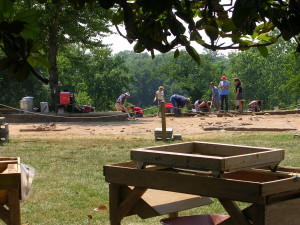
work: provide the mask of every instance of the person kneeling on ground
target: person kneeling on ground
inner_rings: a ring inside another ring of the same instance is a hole
[[[255,100],[251,101],[248,105],[249,107],[249,111],[253,111],[257,112],[261,111],[261,101],[259,100]]]
[[[190,99],[183,96],[177,94],[173,94],[170,98],[171,104],[172,102],[174,112],[174,116],[178,117],[179,115],[180,117],[179,109],[189,105],[188,104],[190,103]]]
[[[194,105],[195,105],[195,108],[196,112],[200,112],[198,111],[205,112],[211,112],[211,107],[212,103],[211,105],[212,102],[211,101],[201,100],[197,100]]]
[[[135,107],[133,104],[131,107],[130,105],[130,110],[132,110],[132,117],[138,118],[139,117],[143,117],[144,112],[143,112],[142,108],[138,107]]]
[[[115,106],[117,111],[121,111],[125,113],[127,113],[129,118],[131,117],[129,113],[127,108],[123,105],[126,99],[128,99],[130,97],[130,93],[128,92],[125,93],[120,95],[117,100]]]

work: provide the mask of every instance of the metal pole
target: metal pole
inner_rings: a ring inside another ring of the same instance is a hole
[[[161,108],[161,113],[162,129],[162,140],[165,141],[167,140],[166,127],[166,117],[165,102],[162,101],[160,106]]]

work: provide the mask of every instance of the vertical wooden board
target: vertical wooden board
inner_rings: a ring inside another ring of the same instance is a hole
[[[19,187],[18,189],[10,190],[9,189],[8,196],[8,201],[9,213],[9,217],[10,225],[21,225],[21,217],[20,204]]]
[[[165,151],[173,152],[186,153],[192,153],[193,151],[193,142],[183,142],[185,143],[174,144],[168,145],[156,146],[148,148],[144,148],[144,150],[148,150]]]
[[[121,186],[116,184],[109,184],[109,207],[110,221],[111,225],[121,225],[120,221],[118,219],[118,210],[121,200]]]
[[[299,225],[300,217],[299,213],[300,203],[300,198],[296,198],[296,199],[289,200],[272,204],[266,206],[265,215],[265,225]]]

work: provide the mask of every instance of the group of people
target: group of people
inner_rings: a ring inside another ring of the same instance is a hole
[[[211,112],[213,104],[217,111],[224,110],[227,112],[229,109],[229,96],[230,82],[228,81],[226,76],[222,76],[217,88],[214,82],[210,82],[210,86],[212,93],[211,100],[204,100],[200,99],[196,100],[192,106],[192,110],[195,112],[203,111],[204,112]],[[130,97],[130,93],[127,92],[121,95],[120,95],[116,103],[116,108],[118,111],[122,111],[128,114],[128,117],[134,116],[135,117],[143,117],[143,110],[139,107],[131,106],[130,108],[133,112],[132,116],[126,107],[123,104],[126,99]],[[177,94],[173,94],[170,98],[170,102],[172,103],[173,107],[174,116],[180,116],[180,109],[186,106],[190,108],[190,98]],[[235,88],[235,101],[239,111],[242,112],[243,110],[243,89],[241,81],[239,78],[234,78]],[[164,89],[161,85],[156,92],[154,97],[153,102],[157,101],[160,110],[160,102],[165,102],[164,93]],[[257,111],[260,109],[261,103],[259,100],[253,100],[248,106],[254,110],[252,111]],[[158,111],[158,117],[161,113],[161,110]]]

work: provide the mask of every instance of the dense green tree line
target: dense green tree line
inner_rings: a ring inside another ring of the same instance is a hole
[[[295,43],[280,41],[276,44],[268,48],[269,56],[265,58],[261,56],[257,49],[253,49],[248,51],[231,53],[227,56],[219,54],[213,51],[206,51],[200,56],[204,63],[200,66],[194,63],[187,54],[183,51],[178,58],[174,59],[172,53],[168,53],[163,55],[159,55],[153,60],[145,54],[141,54],[137,55],[132,52],[120,53],[124,57],[125,63],[133,75],[135,80],[132,83],[131,88],[133,95],[129,101],[143,107],[151,105],[154,93],[161,84],[165,87],[166,99],[168,100],[170,96],[175,93],[189,97],[194,101],[200,98],[209,100],[211,96],[211,91],[209,86],[209,82],[213,81],[217,87],[222,75],[226,75],[231,83],[230,95],[230,99],[234,101],[235,86],[233,80],[236,77],[242,80],[244,91],[244,99],[248,102],[256,99],[263,100],[265,109],[271,109],[275,106],[279,106],[282,108],[291,108],[295,107],[299,104],[300,84],[300,68],[299,57],[294,53]]]
[[[263,100],[265,109],[272,109],[275,105],[284,108],[292,108],[299,104],[300,90],[300,68],[299,59],[295,54],[293,50],[295,43],[279,41],[276,45],[269,47],[269,56],[264,59],[256,49],[248,51],[231,53],[226,56],[213,51],[206,51],[201,54],[203,65],[199,66],[192,60],[186,52],[182,51],[179,57],[174,60],[173,53],[161,54],[154,59],[146,53],[138,54],[128,50],[113,56],[108,48],[95,49],[85,49],[76,45],[71,45],[59,54],[57,58],[57,64],[60,71],[60,79],[62,84],[75,86],[77,90],[77,95],[76,99],[78,104],[91,105],[98,111],[110,110],[114,109],[114,103],[118,95],[129,90],[133,96],[127,102],[144,107],[156,106],[153,102],[154,94],[160,85],[164,86],[167,102],[172,94],[176,93],[189,97],[194,101],[198,99],[210,99],[211,93],[209,82],[214,81],[217,87],[222,75],[226,75],[231,83],[230,98],[234,100],[234,85],[233,80],[236,76],[242,80],[244,91],[244,99],[248,102],[255,99]],[[34,96],[37,103],[50,100],[50,91],[48,86],[38,81],[34,76],[22,83],[18,83],[6,76],[2,76],[0,82],[1,103],[14,106],[18,106],[21,98],[25,96]]]

